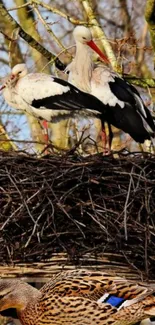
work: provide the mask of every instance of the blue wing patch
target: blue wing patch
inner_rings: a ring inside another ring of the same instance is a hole
[[[121,305],[125,300],[124,298],[111,295],[108,297],[107,296],[106,303],[108,303],[115,307],[120,307]]]

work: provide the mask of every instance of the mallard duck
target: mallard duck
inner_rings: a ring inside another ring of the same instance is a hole
[[[0,279],[0,313],[4,316],[17,316],[23,325],[68,325],[72,324],[79,325],[100,325],[109,324],[120,325],[133,324],[151,316],[155,316],[155,298],[153,294],[154,290],[149,286],[134,283],[122,278],[99,272],[83,270],[63,272],[54,277],[39,290],[20,280],[12,279]]]

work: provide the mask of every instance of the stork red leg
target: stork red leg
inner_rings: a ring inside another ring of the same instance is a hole
[[[42,125],[44,129],[44,140],[46,145],[47,145],[49,140],[48,133],[48,123],[45,119],[43,122],[42,120]]]
[[[103,151],[106,155],[107,151],[106,153],[107,138],[106,133],[104,128],[102,126],[101,134],[101,138],[103,145]]]

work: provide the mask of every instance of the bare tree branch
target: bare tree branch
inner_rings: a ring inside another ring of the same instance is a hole
[[[150,31],[151,40],[154,52],[154,66],[155,64],[155,0],[147,0],[146,4],[145,13],[145,18],[148,24],[149,31]]]
[[[14,151],[18,150],[18,149],[14,142],[13,141],[15,140],[11,140],[6,130],[5,131],[5,127],[0,123],[0,149],[5,151],[16,150]]]
[[[104,32],[101,28],[93,11],[91,0],[80,0],[86,13],[88,17],[88,21],[91,26],[93,26],[93,30],[94,32],[101,42],[102,45],[110,61],[113,68],[118,71],[120,68],[118,65],[117,61],[111,46],[109,42],[106,37],[105,33]]]
[[[54,61],[58,69],[63,70],[64,70],[66,66],[52,53],[50,52],[46,49],[40,44],[31,36],[22,29],[22,28],[16,21],[9,13],[2,2],[2,0],[0,0],[0,19],[5,17],[9,24],[11,24],[13,30],[17,30],[17,32],[19,35],[21,37],[32,47],[34,48],[42,54],[48,61]],[[3,31],[1,28],[0,32],[3,33]]]
[[[53,7],[49,5],[44,3],[44,2],[37,0],[32,0],[27,3],[27,5],[31,5],[35,4],[44,8],[51,12],[60,16],[64,18],[70,22],[75,25],[81,25],[86,24],[86,21],[82,21],[74,18],[69,15],[64,13],[56,8]],[[10,8],[9,11],[19,9],[22,7],[12,7],[14,8]]]
[[[154,88],[155,86],[155,79],[151,78],[139,78],[138,76],[138,78],[135,76],[128,75],[124,75],[124,78],[129,82],[134,84],[138,86],[140,86],[144,88],[151,87],[149,88]]]

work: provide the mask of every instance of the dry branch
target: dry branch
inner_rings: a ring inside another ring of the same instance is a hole
[[[12,27],[13,30],[17,30],[17,34],[24,39],[27,43],[38,51],[49,61],[54,61],[59,70],[64,70],[66,66],[53,54],[46,49],[40,44],[31,36],[22,29],[22,28],[16,21],[9,13],[5,7],[1,0],[0,1],[0,17],[5,17],[5,18]],[[3,31],[1,28],[0,32],[3,33]]]
[[[3,123],[0,123],[0,149],[5,151],[16,150],[18,149],[14,142],[12,141],[11,140],[7,132],[6,131],[5,127],[1,124]]]
[[[154,52],[154,65],[155,63],[155,0],[147,0],[146,4],[145,13],[145,18],[148,24],[149,29],[151,38],[151,40]]]
[[[117,62],[110,43],[109,40],[108,41],[104,32],[99,25],[97,19],[93,10],[91,0],[80,0],[85,11],[87,15],[89,24],[93,27],[93,30],[98,38],[100,39],[101,43],[104,48],[108,58],[109,58],[110,61],[112,66],[115,70],[120,71],[120,68]]]

